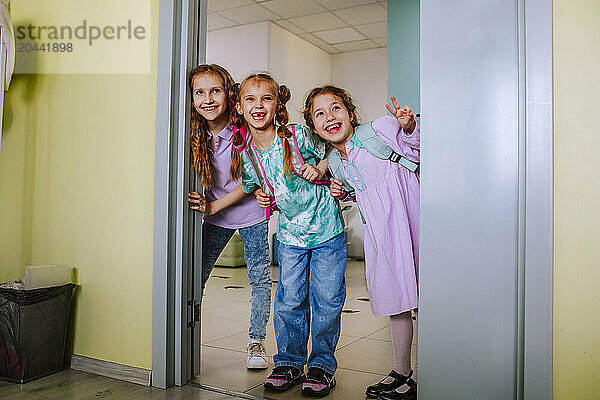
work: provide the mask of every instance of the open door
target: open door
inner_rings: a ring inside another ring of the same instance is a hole
[[[205,35],[201,34],[206,23],[207,0],[167,0],[160,3],[156,138],[155,187],[153,298],[152,386],[164,388],[174,385],[183,385],[190,381],[200,367],[200,348],[193,343],[199,343],[200,328],[199,319],[199,291],[196,287],[193,266],[200,253],[193,253],[192,244],[199,239],[201,222],[199,217],[193,215],[188,206],[187,194],[194,185],[189,166],[189,124],[191,101],[187,84],[187,76],[190,70],[204,59]]]
[[[419,398],[424,399],[456,398],[471,399],[552,399],[552,393],[552,83],[552,0],[536,0],[465,2],[460,3],[434,0],[421,2],[421,86],[422,140],[419,345]]]
[[[202,291],[202,245],[202,215],[197,212],[191,212],[192,216],[190,243],[191,266],[192,266],[191,294],[194,318],[192,319],[191,368],[191,374],[190,379],[200,374],[201,368],[201,318],[200,313],[201,309]],[[197,49],[197,53],[195,66],[206,62],[207,15],[207,0],[199,0],[198,19],[197,23],[191,27],[198,27],[199,32],[196,32]],[[201,191],[200,178],[191,172],[190,181],[190,185],[194,191]],[[189,142],[187,148],[188,161],[189,159]]]

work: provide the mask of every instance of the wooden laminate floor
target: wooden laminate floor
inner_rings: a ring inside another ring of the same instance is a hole
[[[115,400],[119,399],[130,400],[214,400],[235,399],[234,397],[206,390],[190,385],[179,387],[173,387],[165,390],[138,385],[69,369],[62,372],[21,385],[0,381],[0,400],[85,400],[89,399],[100,400]]]

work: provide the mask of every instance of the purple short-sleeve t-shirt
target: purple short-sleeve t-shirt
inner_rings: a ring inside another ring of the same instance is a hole
[[[211,188],[205,191],[206,199],[209,202],[219,199],[235,189],[241,184],[241,180],[236,181],[231,178],[230,169],[234,149],[233,140],[233,126],[227,125],[218,135],[213,152],[211,165],[212,169],[212,184]],[[220,227],[234,229],[243,228],[254,225],[265,220],[266,218],[265,210],[259,207],[255,197],[251,195],[244,198],[237,203],[213,215],[204,217],[204,220],[209,223]]]

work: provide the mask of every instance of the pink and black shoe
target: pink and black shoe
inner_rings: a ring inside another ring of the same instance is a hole
[[[278,366],[273,369],[263,386],[266,390],[282,392],[290,389],[294,386],[305,381],[305,375],[303,371],[297,368],[290,366]]]
[[[302,385],[302,394],[312,396],[319,396],[317,397],[327,396],[336,384],[335,377],[320,368],[314,367],[310,367],[306,376],[306,379]]]

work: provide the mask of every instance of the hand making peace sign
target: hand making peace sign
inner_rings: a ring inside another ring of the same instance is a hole
[[[416,122],[413,113],[411,109],[408,105],[401,107],[397,102],[394,96],[391,96],[393,107],[386,103],[386,107],[391,114],[397,119],[403,129],[406,133],[411,134],[414,130],[416,126]]]

